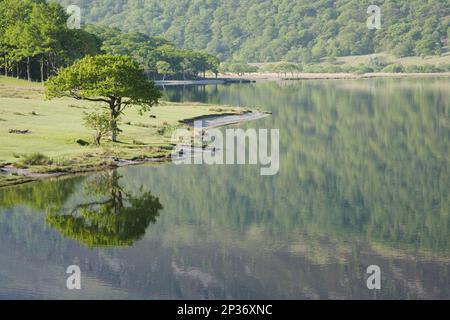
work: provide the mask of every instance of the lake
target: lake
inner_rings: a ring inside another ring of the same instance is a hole
[[[170,101],[193,101],[236,106],[257,107],[273,113],[270,117],[240,125],[244,129],[280,129],[280,169],[278,175],[261,177],[259,165],[197,165],[151,164],[0,189],[0,299],[41,299],[342,299],[450,299],[450,78],[419,78],[409,79],[336,80],[177,87],[167,87],[163,95]],[[78,265],[81,270],[81,290],[67,290],[66,284],[68,265]],[[368,266],[379,265],[381,272],[381,290],[369,290],[366,283]]]

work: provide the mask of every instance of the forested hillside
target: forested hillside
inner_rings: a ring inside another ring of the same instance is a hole
[[[87,55],[95,55],[101,53],[129,56],[136,60],[150,77],[154,79],[170,77],[176,79],[196,78],[200,74],[204,76],[207,71],[218,73],[219,61],[216,57],[206,53],[188,49],[178,48],[170,42],[160,37],[150,37],[144,34],[133,32],[125,33],[116,28],[103,27],[94,25],[84,25],[82,29],[73,29],[66,26],[69,17],[64,7],[57,3],[40,0],[0,0],[0,75],[44,81],[50,76],[56,74],[61,67],[68,66]]]
[[[101,23],[128,31],[139,32],[152,36],[161,36],[173,42],[179,47],[206,50],[210,53],[216,55],[223,61],[230,60],[252,62],[261,62],[285,60],[309,62],[325,56],[339,56],[367,54],[384,51],[400,56],[423,55],[434,55],[443,53],[450,31],[450,4],[449,0],[281,0],[59,0],[63,5],[78,4],[83,9],[83,23]],[[381,30],[368,30],[366,23],[368,16],[367,7],[372,4],[380,5],[381,11]]]

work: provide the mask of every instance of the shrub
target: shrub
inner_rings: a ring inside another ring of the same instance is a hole
[[[133,141],[133,145],[140,145],[138,146],[146,145],[144,142],[137,140],[134,139]]]
[[[25,156],[21,162],[21,164],[26,165],[51,165],[53,164],[53,160],[52,160],[46,156],[40,153],[33,153],[35,154],[27,155]]]
[[[258,67],[244,63],[233,63],[228,65],[227,66],[225,70],[227,70],[226,71],[240,75],[244,75],[246,73],[253,73],[258,71],[259,69]]]
[[[329,65],[331,66],[327,66],[325,70],[327,71],[325,72],[334,73],[339,73],[343,72],[342,67],[337,65]]]
[[[401,73],[405,72],[405,68],[401,65],[397,64],[391,64],[382,69],[383,72],[392,73]]]
[[[363,65],[359,65],[359,66],[355,68],[353,72],[357,74],[362,74],[375,72],[373,71],[375,70],[371,67]]]
[[[111,123],[110,116],[107,112],[99,113],[94,112],[92,113],[85,113],[83,118],[85,126],[95,131],[94,140],[95,145],[101,145],[101,139],[112,132],[112,127]]]
[[[56,166],[62,167],[67,166],[69,166],[74,163],[70,160],[65,158],[60,157],[52,159],[52,164]]]
[[[420,66],[422,68],[418,68],[420,69],[422,73],[429,73],[442,72],[442,71],[439,67],[432,65],[427,65],[429,64]]]
[[[172,134],[178,127],[179,126],[172,126],[164,122],[163,127],[162,127],[157,130],[158,134],[160,134],[162,136],[168,136]]]
[[[304,72],[309,73],[323,73],[325,69],[323,66],[317,65],[309,65],[304,67]]]
[[[425,65],[419,65],[421,66],[413,65],[407,66],[405,67],[405,71],[409,73],[434,73],[443,72],[447,71],[447,67],[443,66],[436,66],[427,64]]]
[[[352,72],[348,70],[352,67],[344,67],[337,65],[309,65],[304,67],[304,72],[309,73],[333,73]]]
[[[371,68],[373,68],[374,72],[378,72],[382,70],[384,68],[389,65],[389,64],[384,57],[378,56],[370,56],[369,59],[367,66]]]

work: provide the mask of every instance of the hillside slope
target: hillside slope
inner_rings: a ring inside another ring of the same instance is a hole
[[[161,0],[59,0],[63,5],[78,4],[83,9],[83,23],[100,23],[130,31],[137,31],[153,36],[162,36],[181,47],[204,50],[216,55],[222,60],[241,60],[251,62],[278,61],[284,59],[293,61],[306,60],[316,60],[325,56],[340,56],[368,54],[383,51],[402,56],[440,54],[447,42],[450,22],[450,0],[319,0],[315,1],[307,0]],[[370,4],[380,5],[382,29],[378,30],[368,30],[366,23],[368,16],[367,9]]]

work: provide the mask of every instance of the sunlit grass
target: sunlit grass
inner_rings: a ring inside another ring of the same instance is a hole
[[[217,107],[211,105],[193,104],[179,104],[163,102],[144,115],[140,115],[136,108],[130,108],[122,118],[120,128],[124,131],[119,137],[119,142],[114,144],[107,139],[100,147],[91,145],[85,146],[78,145],[77,140],[92,142],[93,138],[93,132],[84,127],[82,119],[84,112],[89,112],[101,108],[102,105],[69,99],[60,99],[49,101],[44,100],[42,85],[38,83],[30,83],[22,80],[0,77],[0,165],[8,163],[21,163],[33,154],[40,154],[50,159],[59,159],[56,163],[62,163],[66,160],[73,160],[82,161],[88,158],[115,156],[128,159],[157,156],[161,156],[168,153],[171,138],[160,134],[161,128],[181,126],[180,121],[208,114],[216,114],[233,112],[231,108]],[[27,134],[10,133],[10,130],[24,131],[29,130]]]

